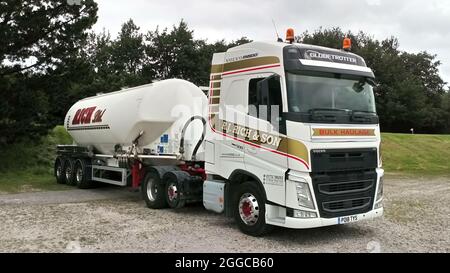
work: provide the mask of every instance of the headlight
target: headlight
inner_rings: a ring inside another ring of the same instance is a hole
[[[299,206],[306,207],[306,208],[315,209],[309,186],[307,183],[297,182],[296,185],[297,197]]]
[[[383,196],[383,177],[384,176],[380,177],[380,179],[379,183],[376,197],[376,201],[382,200],[381,199]]]

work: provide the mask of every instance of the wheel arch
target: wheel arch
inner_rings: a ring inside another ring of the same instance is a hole
[[[252,181],[261,189],[263,193],[265,198],[267,199],[267,197],[265,189],[263,184],[259,178],[255,175],[245,170],[239,169],[237,169],[232,172],[228,180],[232,183],[230,184],[238,185],[247,182]]]
[[[228,217],[233,217],[234,194],[236,191],[238,186],[243,183],[253,181],[263,193],[265,199],[267,200],[266,192],[262,182],[256,175],[245,170],[239,169],[235,169],[231,174],[228,179],[225,195],[225,215]]]
[[[153,172],[159,175],[160,180],[162,181],[165,174],[172,171],[176,171],[180,169],[176,166],[149,166],[147,167],[146,168],[146,173],[149,172]]]

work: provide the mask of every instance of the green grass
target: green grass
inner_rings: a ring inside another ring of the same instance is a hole
[[[39,191],[62,190],[68,190],[74,188],[70,186],[57,184],[53,175],[46,172],[42,173],[39,169],[36,171],[29,169],[30,170],[18,171],[10,171],[2,174],[0,178],[0,193],[13,193],[26,192]]]
[[[450,175],[450,135],[422,135],[400,134],[388,134],[382,134],[382,148],[383,168],[389,173],[417,175]]]
[[[72,140],[66,131],[63,126],[57,126],[50,132],[48,136],[42,138],[38,143],[28,140],[24,140],[18,143],[6,147],[2,152],[0,159],[0,192],[22,192],[48,190],[59,190],[70,189],[65,185],[60,185],[56,184],[53,174],[53,166],[56,153],[56,145],[61,144],[71,144]]]
[[[3,150],[0,159],[0,192],[21,192],[51,190],[63,190],[72,188],[68,186],[56,184],[53,174],[53,166],[57,144],[71,144],[72,140],[65,130],[63,126],[57,126],[50,132],[48,136],[44,137],[36,145],[31,141],[23,141],[7,147]],[[382,145],[383,165],[388,175],[392,175],[411,176],[416,175],[427,176],[442,175],[450,177],[450,135],[422,135],[388,134],[386,133],[382,135]]]

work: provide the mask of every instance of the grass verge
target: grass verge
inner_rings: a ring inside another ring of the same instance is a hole
[[[393,175],[422,176],[450,176],[450,135],[427,135],[387,134],[382,134],[382,148],[383,168],[389,173]]]
[[[72,140],[66,131],[63,126],[57,126],[45,137],[41,138],[37,144],[29,140],[25,140],[3,148],[0,160],[0,193],[13,193],[34,191],[55,190],[64,190],[72,188],[65,185],[57,184],[53,176],[53,166],[56,155],[56,145],[61,144],[71,144]]]

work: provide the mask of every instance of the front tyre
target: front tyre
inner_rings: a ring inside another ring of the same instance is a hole
[[[161,181],[161,179],[157,173],[151,171],[146,174],[144,179],[141,185],[141,192],[144,200],[145,200],[147,207],[154,209],[160,209],[168,207],[165,196],[164,185]]]
[[[234,200],[234,216],[240,230],[246,234],[257,237],[266,234],[272,230],[272,226],[266,224],[265,217],[265,208],[266,200],[263,193],[257,185],[253,182],[246,182],[238,186]]]

